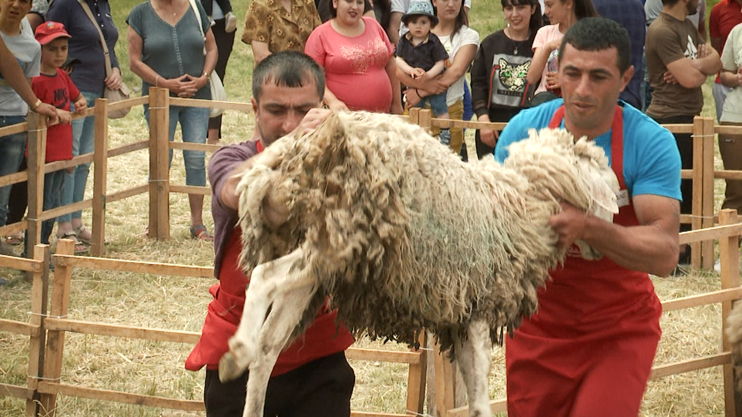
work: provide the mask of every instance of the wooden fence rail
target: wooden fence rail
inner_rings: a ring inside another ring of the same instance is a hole
[[[202,401],[182,400],[83,387],[62,383],[61,379],[62,365],[64,361],[64,340],[67,332],[153,341],[194,344],[198,342],[201,333],[148,328],[124,325],[75,320],[66,317],[68,312],[71,280],[75,268],[89,268],[97,270],[124,271],[151,274],[196,277],[213,277],[213,268],[84,257],[73,256],[74,243],[69,240],[61,240],[56,253],[52,258],[52,263],[55,267],[51,313],[43,322],[48,333],[48,342],[44,356],[46,360],[43,382],[37,386],[43,408],[52,417],[58,394],[110,401],[190,411],[204,410]],[[349,359],[409,364],[407,409],[415,413],[422,413],[425,381],[425,351],[396,351],[350,348],[346,354]],[[354,416],[374,416],[395,417],[399,414],[353,412]]]

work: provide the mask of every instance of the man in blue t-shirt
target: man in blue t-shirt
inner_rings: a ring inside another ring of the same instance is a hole
[[[563,266],[551,271],[551,282],[539,291],[539,310],[518,329],[506,344],[508,414],[520,416],[608,416],[635,417],[638,413],[661,332],[659,325],[661,307],[648,274],[667,276],[677,264],[680,187],[680,157],[672,134],[632,106],[619,101],[619,95],[633,77],[634,69],[629,63],[630,43],[627,31],[614,21],[602,18],[587,18],[579,21],[565,35],[560,51],[559,73],[564,100],[556,100],[522,112],[512,119],[500,136],[494,154],[500,162],[507,158],[509,145],[528,136],[527,131],[532,128],[563,127],[577,137],[586,136],[606,151],[621,188],[618,197],[620,211],[611,224],[563,202],[561,212],[551,216],[550,224],[558,235],[558,246],[571,247],[576,240],[582,240],[605,255],[597,261],[584,260],[571,249]]]

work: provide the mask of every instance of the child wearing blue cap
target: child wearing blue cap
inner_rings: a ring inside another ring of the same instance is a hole
[[[395,50],[396,64],[404,72],[414,79],[428,80],[434,78],[444,71],[446,58],[450,57],[440,40],[431,30],[438,22],[438,18],[434,15],[432,6],[428,0],[412,0],[407,13],[402,16],[402,22],[408,27],[409,32],[400,38]],[[415,107],[423,107],[429,103],[436,118],[449,119],[448,108],[446,101],[446,91],[439,94],[424,97]],[[440,141],[446,146],[450,145],[451,134],[449,128],[441,128]]]

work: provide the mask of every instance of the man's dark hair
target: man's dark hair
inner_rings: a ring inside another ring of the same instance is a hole
[[[680,0],[662,0],[662,2],[663,6],[667,5],[668,6],[674,6]]]
[[[559,56],[562,57],[564,53],[565,45],[569,44],[576,49],[582,51],[600,51],[615,47],[618,52],[618,59],[617,64],[621,75],[630,67],[630,39],[627,31],[619,24],[612,20],[600,17],[589,17],[577,21],[567,32],[564,37],[559,50]]]
[[[321,101],[323,99],[325,87],[325,79],[323,69],[310,57],[301,52],[291,51],[282,51],[270,55],[260,62],[255,68],[253,72],[252,89],[252,93],[255,100],[259,101],[262,91],[262,87],[266,84],[272,82],[275,86],[297,88],[302,87],[313,80],[317,89],[317,93]]]

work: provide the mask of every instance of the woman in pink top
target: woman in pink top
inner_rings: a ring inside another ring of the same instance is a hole
[[[546,15],[552,24],[539,29],[533,42],[532,48],[534,52],[533,59],[526,78],[530,84],[534,84],[540,79],[535,95],[547,91],[552,94],[551,98],[561,97],[561,90],[557,75],[558,58],[557,53],[564,35],[570,27],[581,18],[599,16],[592,4],[591,0],[545,0],[544,3]],[[535,99],[535,104],[540,104],[541,100]]]
[[[395,61],[392,56],[394,47],[390,42],[383,28],[372,18],[362,17],[364,6],[364,0],[332,0],[332,19],[315,29],[309,37],[304,51],[325,69],[326,83],[324,102],[334,111],[347,110],[363,110],[375,112],[402,114],[400,87],[395,75],[396,69]]]

